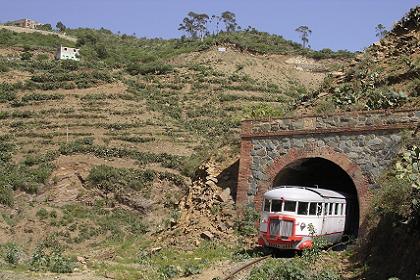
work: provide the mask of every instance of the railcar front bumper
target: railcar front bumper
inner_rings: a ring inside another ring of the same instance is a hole
[[[297,236],[291,236],[286,239],[283,239],[279,237],[276,237],[268,236],[264,234],[260,234],[258,241],[258,244],[262,246],[271,247],[281,249],[299,249],[299,246],[303,239],[303,237]]]

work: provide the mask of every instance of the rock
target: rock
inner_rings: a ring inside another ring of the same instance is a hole
[[[319,93],[317,97],[320,98],[329,94],[328,92],[323,92]]]
[[[170,222],[170,226],[172,227],[176,225],[177,223],[177,221],[173,218],[172,218],[168,221]]]
[[[340,77],[345,75],[345,73],[340,71],[334,71],[330,73],[332,74],[331,75],[334,77]]]
[[[218,188],[216,184],[215,183],[215,182],[208,180],[207,182],[206,180],[206,185],[212,189],[217,189]]]
[[[84,264],[86,264],[86,262],[85,258],[81,256],[77,256],[76,259],[79,263]]]
[[[150,249],[150,254],[154,254],[162,250],[162,247],[155,247]]]
[[[218,183],[218,179],[215,177],[210,175],[206,177],[206,181],[212,181],[217,184]]]
[[[209,231],[205,231],[201,233],[200,237],[207,240],[211,240],[214,239],[214,235],[210,232]]]
[[[228,228],[224,223],[220,223],[218,226],[218,229],[223,232],[225,232],[229,229]]]
[[[226,202],[232,199],[231,194],[230,188],[225,188],[227,189],[224,189],[221,193],[217,195],[217,199],[222,202]]]
[[[116,196],[116,200],[121,203],[134,209],[142,213],[146,213],[151,207],[153,204],[153,202],[137,195],[128,193],[121,193]]]

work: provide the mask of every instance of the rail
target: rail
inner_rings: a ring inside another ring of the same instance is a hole
[[[255,265],[260,262],[266,259],[271,257],[271,255],[266,255],[268,256],[261,257],[254,260],[245,264],[240,267],[236,269],[227,276],[224,278],[221,279],[223,280],[227,280],[232,279],[241,272],[254,265]]]

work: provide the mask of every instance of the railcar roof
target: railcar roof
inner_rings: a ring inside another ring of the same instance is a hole
[[[267,191],[263,196],[268,199],[274,199],[297,200],[321,200],[327,198],[346,199],[346,196],[338,192],[332,190],[326,189],[309,187],[299,186],[279,186]]]

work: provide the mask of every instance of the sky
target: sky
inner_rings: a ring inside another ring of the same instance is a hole
[[[139,37],[179,38],[182,34],[178,29],[178,25],[189,11],[218,15],[227,10],[235,13],[239,25],[243,27],[252,26],[259,30],[280,35],[287,39],[300,42],[299,35],[295,30],[298,26],[307,25],[312,31],[308,44],[314,49],[330,48],[334,50],[345,49],[353,51],[362,50],[377,40],[375,36],[375,26],[381,23],[389,29],[411,8],[420,4],[420,0],[102,0],[69,0],[65,1],[51,0],[0,0],[0,22],[23,18],[29,18],[55,26],[57,21],[61,21],[70,28],[86,27],[93,28],[104,28],[130,35],[134,33]]]

